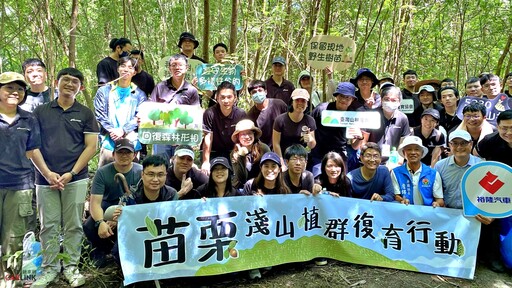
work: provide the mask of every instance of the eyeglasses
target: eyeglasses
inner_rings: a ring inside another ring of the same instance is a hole
[[[166,173],[145,173],[144,171],[144,175],[148,176],[150,179],[157,178],[164,178],[166,175]]]
[[[482,117],[479,115],[464,115],[464,119],[469,120],[476,120]]]
[[[453,142],[449,142],[449,144],[455,147],[464,147],[470,144],[472,142],[465,141],[459,142],[455,142],[451,141]]]
[[[363,158],[367,160],[372,160],[370,159],[377,160],[381,160],[381,155],[377,154],[363,154]]]
[[[187,66],[187,64],[173,63],[169,65],[169,67],[174,68],[182,68]]]
[[[511,132],[512,134],[512,126],[507,127],[498,125],[498,129],[506,133]]]
[[[291,162],[296,162],[305,163],[306,161],[307,160],[303,157],[292,157],[288,160]]]

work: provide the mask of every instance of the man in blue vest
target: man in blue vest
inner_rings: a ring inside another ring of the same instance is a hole
[[[404,204],[412,204],[439,207],[444,207],[442,184],[441,177],[437,171],[422,163],[421,159],[428,153],[428,149],[422,144],[422,140],[416,136],[407,136],[399,147],[398,152],[400,156],[407,160],[402,166],[397,167],[391,171],[391,176],[395,193],[395,200]]]

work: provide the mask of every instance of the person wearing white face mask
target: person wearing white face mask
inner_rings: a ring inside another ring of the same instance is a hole
[[[392,147],[397,148],[401,142],[401,139],[411,133],[407,117],[404,113],[398,110],[402,97],[400,89],[392,84],[382,88],[381,92],[382,100],[382,106],[375,110],[381,114],[381,121],[380,128],[376,129],[366,129],[370,133],[368,141],[376,143],[381,147],[382,153],[382,160],[381,165],[385,165],[390,154]]]
[[[288,112],[288,107],[282,100],[273,98],[267,98],[266,83],[260,80],[252,80],[248,86],[248,91],[254,103],[254,104],[248,112],[247,114],[247,118],[253,121],[260,130],[261,128],[262,134],[259,140],[271,147],[272,143],[272,135],[274,119],[279,115]]]

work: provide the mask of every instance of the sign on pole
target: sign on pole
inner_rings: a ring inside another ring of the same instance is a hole
[[[356,48],[355,41],[347,37],[334,36],[328,35],[318,35],[311,38],[308,44],[306,55],[307,64],[313,68],[321,70],[328,67],[332,70],[342,71],[347,69],[352,65],[354,61]]]

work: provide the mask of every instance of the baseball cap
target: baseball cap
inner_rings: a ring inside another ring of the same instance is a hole
[[[228,160],[224,157],[217,157],[210,161],[210,170],[211,170],[215,167],[213,166],[219,165],[223,166],[231,171],[231,166]]]
[[[449,134],[449,142],[456,138],[460,138],[469,142],[472,141],[471,136],[468,131],[462,130],[455,130]]]
[[[425,115],[429,115],[431,116],[438,121],[440,120],[440,113],[436,109],[430,108],[425,110],[424,110],[420,117],[423,117]]]
[[[286,62],[284,58],[285,57],[279,56],[275,57],[274,57],[272,61],[272,64],[274,64],[278,63],[284,65],[286,65]]]
[[[435,88],[434,90],[433,86],[429,85],[424,85],[420,87],[418,91],[418,94],[422,91],[424,90],[428,92],[434,93],[435,92]]]
[[[115,143],[115,147],[114,150],[116,152],[123,149],[126,149],[132,152],[134,152],[135,151],[133,143],[129,140],[125,138],[114,141],[116,142]]]
[[[300,99],[298,98],[304,99],[307,101],[311,100],[310,99],[310,96],[308,91],[305,89],[302,88],[298,88],[294,90],[293,91],[291,95],[291,99],[293,100]]]
[[[355,95],[355,85],[349,82],[340,82],[337,87],[335,92],[333,94],[335,97],[340,94],[345,96],[349,96],[354,98],[358,98]]]
[[[0,84],[6,84],[14,82],[18,82],[21,85],[25,87],[25,88],[29,86],[29,85],[25,80],[24,76],[18,73],[14,72],[5,72],[1,74],[0,75]]]
[[[266,152],[262,157],[260,163],[260,167],[262,166],[265,161],[271,161],[275,162],[278,166],[281,166],[281,163],[280,158],[276,153],[272,152]]]
[[[191,146],[187,145],[179,145],[176,149],[175,151],[175,155],[179,157],[186,156],[190,156],[194,161],[194,156],[195,156],[194,152]]]

